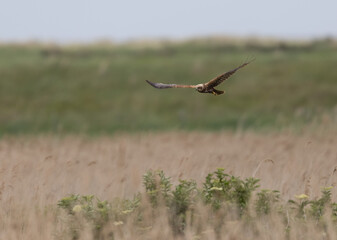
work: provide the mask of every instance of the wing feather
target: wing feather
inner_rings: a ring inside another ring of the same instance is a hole
[[[155,88],[161,89],[172,88],[194,88],[197,86],[193,85],[186,85],[170,84],[158,83],[154,83],[148,80],[146,80],[146,82]]]
[[[227,79],[236,72],[236,71],[254,61],[254,59],[241,65],[236,68],[221,75],[220,75],[206,83],[205,85],[208,87],[215,87],[220,84]]]

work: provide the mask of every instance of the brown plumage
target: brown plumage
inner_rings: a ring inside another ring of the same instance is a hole
[[[232,75],[238,70],[243,67],[247,65],[254,60],[254,59],[241,65],[234,69],[223,74],[218,76],[206,83],[194,85],[183,85],[173,84],[155,83],[151,82],[148,80],[145,81],[155,88],[161,89],[172,88],[193,88],[197,90],[198,92],[203,93],[211,93],[215,95],[220,95],[224,93],[224,91],[218,90],[214,88],[217,86],[227,79]]]

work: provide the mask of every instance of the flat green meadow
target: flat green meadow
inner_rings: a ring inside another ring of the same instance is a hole
[[[0,44],[0,134],[73,133],[98,134],[109,134],[117,131],[128,132],[156,130],[217,130],[254,129],[276,129],[289,126],[296,127],[315,122],[334,119],[337,105],[337,43],[329,39],[306,42],[290,42],[259,40],[234,40],[210,38],[177,42],[164,41],[123,43],[123,44],[102,43],[83,45],[23,44]],[[156,82],[186,84],[193,84],[205,82],[218,75],[235,67],[252,58],[257,59],[246,67],[240,70],[218,88],[227,91],[225,95],[217,96],[202,94],[190,89],[177,89],[157,90],[146,84],[146,79]]]

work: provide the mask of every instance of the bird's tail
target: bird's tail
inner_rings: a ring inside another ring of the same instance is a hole
[[[213,90],[213,94],[216,95],[220,95],[224,93],[225,92],[220,90],[214,89]]]

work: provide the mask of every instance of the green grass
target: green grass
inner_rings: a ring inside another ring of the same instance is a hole
[[[108,45],[66,46],[61,47],[41,45],[0,45],[0,134],[60,132],[99,134],[120,131],[174,130],[178,129],[193,130],[211,130],[244,128],[257,129],[297,126],[309,123],[325,114],[330,114],[337,107],[337,49],[335,41],[318,41],[305,44],[281,43],[245,42],[240,44],[205,39],[189,41],[181,43],[162,43],[159,47],[139,46],[135,44]],[[237,66],[254,55],[257,60],[234,75],[218,89],[226,89],[226,94],[217,97],[198,93],[192,90],[179,89],[157,90],[146,84],[144,80],[148,79],[156,82],[193,84],[203,82]]]

